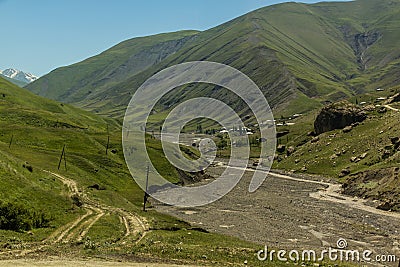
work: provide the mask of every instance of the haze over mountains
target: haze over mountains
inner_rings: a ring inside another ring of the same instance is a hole
[[[399,81],[400,51],[400,0],[359,0],[352,2],[326,2],[314,4],[288,3],[265,7],[203,32],[191,31],[183,31],[127,40],[98,55],[67,67],[59,68],[30,84],[26,88],[39,95],[74,104],[89,110],[117,117],[121,116],[132,94],[147,78],[166,67],[188,61],[205,60],[227,64],[240,70],[252,78],[265,94],[276,114],[286,114],[296,112],[303,112],[320,106],[327,101],[334,101],[381,87],[395,86]],[[165,102],[175,102],[180,99],[199,95],[218,96],[218,90],[196,86],[188,90],[171,94]]]

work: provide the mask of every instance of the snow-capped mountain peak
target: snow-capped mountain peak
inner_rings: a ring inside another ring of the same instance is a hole
[[[27,73],[16,69],[10,68],[2,71],[0,71],[0,74],[9,78],[28,83],[32,82],[38,79],[38,77],[30,73]]]

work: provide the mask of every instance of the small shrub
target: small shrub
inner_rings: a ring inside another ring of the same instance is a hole
[[[75,194],[71,196],[71,198],[73,202],[73,204],[77,206],[78,207],[82,207],[83,203],[83,202],[78,194]]]
[[[24,207],[22,205],[11,203],[5,203],[0,201],[0,229],[6,230],[21,231],[26,231],[30,230],[34,228],[44,228],[48,227],[51,220],[46,214]]]

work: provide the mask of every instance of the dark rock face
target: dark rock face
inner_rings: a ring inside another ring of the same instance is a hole
[[[378,209],[386,211],[390,211],[392,207],[391,203],[387,202],[384,202],[384,203],[377,206],[377,210]]]
[[[346,41],[350,46],[353,50],[357,58],[357,61],[361,70],[365,70],[369,67],[368,63],[371,58],[365,53],[368,49],[370,47],[376,43],[377,41],[381,39],[382,35],[379,31],[374,30],[374,31],[361,32],[354,34],[351,26],[347,25],[343,25],[340,29],[343,33]]]
[[[336,129],[342,129],[355,123],[364,121],[367,117],[365,112],[358,107],[346,101],[341,102],[329,105],[323,108],[317,117],[314,123],[314,130],[317,135],[326,132]]]
[[[349,175],[351,173],[350,169],[346,168],[347,169],[343,169],[339,175],[339,177],[343,177]]]

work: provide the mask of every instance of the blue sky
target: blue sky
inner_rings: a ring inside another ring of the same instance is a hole
[[[68,65],[99,53],[121,41],[134,37],[187,29],[206,30],[243,14],[261,7],[285,1],[273,0],[120,0],[113,1],[93,0],[0,0],[0,21],[2,37],[0,43],[0,70],[11,67],[23,70],[38,75],[43,75],[60,66]],[[305,1],[300,2],[312,3],[317,1]]]

